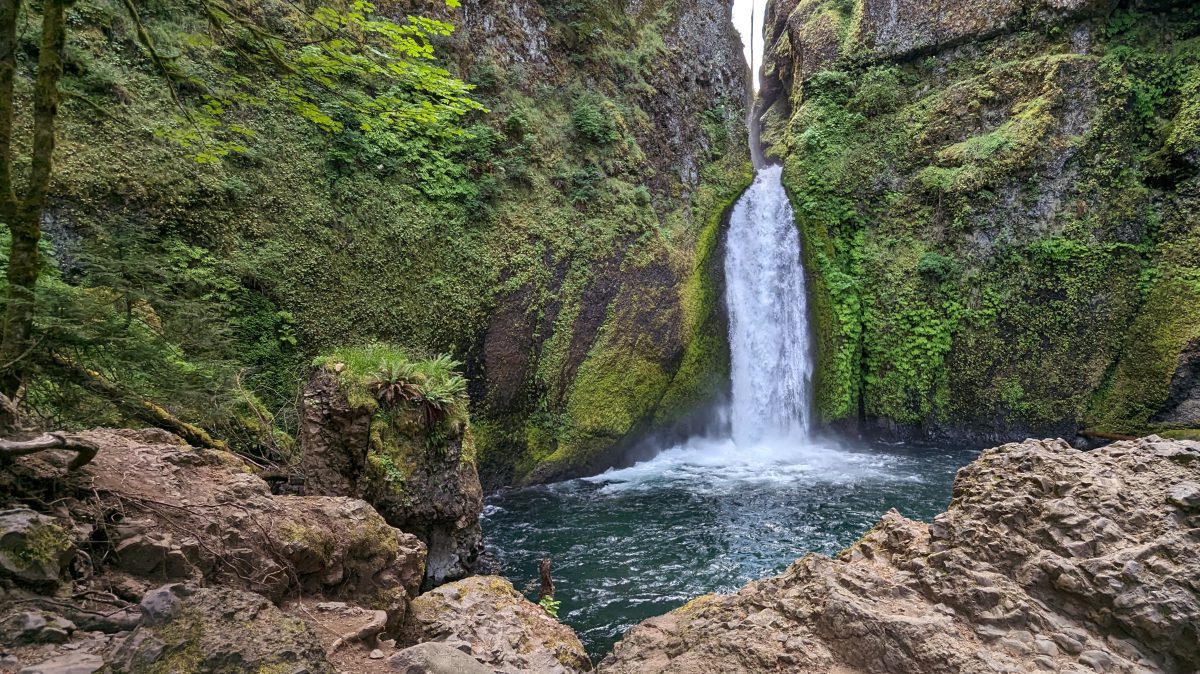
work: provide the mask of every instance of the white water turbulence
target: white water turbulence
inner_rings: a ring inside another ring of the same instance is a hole
[[[813,365],[809,344],[804,273],[801,262],[801,246],[790,203],[781,181],[782,166],[768,166],[759,170],[754,182],[733,208],[728,231],[725,269],[732,379],[731,425],[733,442],[744,450],[772,439],[806,440],[810,432],[810,395]]]
[[[809,341],[805,279],[801,258],[801,243],[788,197],[782,183],[780,165],[760,168],[754,182],[733,207],[727,232],[724,264],[731,364],[731,402],[725,411],[730,433],[722,437],[696,438],[658,453],[655,457],[628,468],[613,470],[585,480],[605,485],[603,491],[613,493],[627,490],[660,489],[669,484],[694,493],[721,493],[755,484],[784,489],[800,484],[836,484],[897,479],[898,465],[889,465],[891,458],[865,451],[851,451],[814,440],[810,413],[813,357]]]

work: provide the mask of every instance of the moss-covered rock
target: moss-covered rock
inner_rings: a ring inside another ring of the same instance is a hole
[[[0,574],[20,583],[44,590],[56,588],[64,579],[67,568],[75,553],[75,546],[68,533],[53,518],[23,508],[0,511]]]
[[[316,634],[300,619],[287,616],[260,595],[224,588],[200,588],[176,584],[151,591],[141,599],[143,621],[117,648],[108,660],[106,670],[118,674],[271,674],[300,671],[322,674],[334,672]]]
[[[818,352],[816,398],[821,420],[845,426],[872,427],[891,433],[965,436],[984,441],[1036,433],[1070,434],[1082,426],[1127,433],[1189,426],[1168,410],[1190,403],[1192,374],[1195,223],[1183,214],[1195,200],[1198,177],[1187,150],[1200,25],[1195,9],[1164,5],[1152,10],[1114,12],[1106,3],[1008,3],[984,8],[951,1],[924,15],[913,2],[888,15],[886,5],[776,2],[763,97],[758,103],[768,154],[784,159],[784,178],[803,234]],[[851,27],[837,49],[815,60],[798,58],[797,35],[823,12],[834,12]]]
[[[388,523],[420,538],[429,549],[424,578],[428,586],[463,577],[472,571],[483,546],[478,516],[482,510],[482,492],[475,464],[475,445],[467,417],[466,382],[454,370],[457,364],[447,358],[420,359],[393,345],[374,343],[362,346],[341,348],[318,358],[303,399],[300,470],[304,473],[307,493],[357,496],[369,501]]]

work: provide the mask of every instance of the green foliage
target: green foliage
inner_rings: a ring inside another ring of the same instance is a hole
[[[599,145],[605,145],[615,142],[618,136],[615,124],[610,115],[599,105],[586,100],[581,100],[575,107],[571,117],[577,132],[587,141]]]
[[[432,429],[448,417],[465,422],[467,414],[467,382],[457,371],[462,364],[445,355],[424,359],[413,358],[407,350],[392,344],[377,342],[359,346],[338,348],[315,359],[314,365],[334,370],[346,387],[351,403],[359,405],[376,405],[384,411],[400,408],[412,408],[419,411],[428,429]]]
[[[546,611],[553,618],[558,619],[559,615],[559,610],[561,606],[561,601],[556,600],[551,596],[545,596],[539,600],[538,605]]]
[[[348,124],[367,135],[378,132],[407,136],[435,134],[444,137],[463,133],[452,122],[469,112],[485,109],[469,95],[471,87],[435,64],[434,40],[450,35],[454,27],[445,22],[411,14],[400,23],[377,11],[376,4],[362,0],[344,0],[307,7],[284,1],[253,8],[237,3],[204,2],[209,31],[189,34],[171,47],[191,51],[206,50],[219,56],[206,63],[211,73],[187,72],[159,56],[161,49],[143,29],[137,32],[139,42],[171,82],[172,91],[183,88],[185,95],[172,93],[182,110],[174,124],[158,128],[160,134],[195,150],[197,162],[214,162],[232,153],[247,152],[246,141],[256,134],[245,122],[245,111],[274,104],[288,104],[302,117],[328,133],[342,132]],[[200,92],[198,96],[186,95],[189,90]]]

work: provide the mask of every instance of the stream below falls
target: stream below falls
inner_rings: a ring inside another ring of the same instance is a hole
[[[696,439],[660,452],[648,461],[590,478],[510,492],[489,498],[482,521],[492,556],[519,589],[536,600],[538,560],[552,555],[561,619],[576,630],[594,658],[602,656],[629,627],[707,593],[733,591],[751,580],[779,572],[809,551],[833,555],[858,540],[890,507],[913,519],[930,519],[948,506],[955,471],[973,459],[976,453],[905,445],[847,448],[815,440],[812,428],[813,346],[809,331],[802,245],[779,166],[760,166],[755,180],[734,206],[725,235],[725,300],[729,318],[730,396],[728,408],[715,412],[728,426],[719,439]]]
[[[489,552],[516,587],[536,602],[538,587],[537,563],[545,553],[552,556],[561,620],[576,630],[593,658],[602,657],[629,627],[710,592],[732,592],[754,579],[778,573],[809,551],[832,555],[854,543],[891,507],[911,518],[928,520],[948,506],[954,473],[979,453],[909,445],[880,446],[849,450],[814,445],[744,451],[730,441],[712,441],[669,449],[648,462],[591,478],[517,490],[488,498],[483,519]]]

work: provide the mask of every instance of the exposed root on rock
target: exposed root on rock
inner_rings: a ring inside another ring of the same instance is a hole
[[[378,637],[385,629],[388,619],[388,612],[381,610],[371,611],[371,619],[367,624],[355,631],[342,636],[335,641],[330,649],[330,654],[336,653],[344,647],[354,643],[362,643],[371,648],[376,648],[378,644]]]

